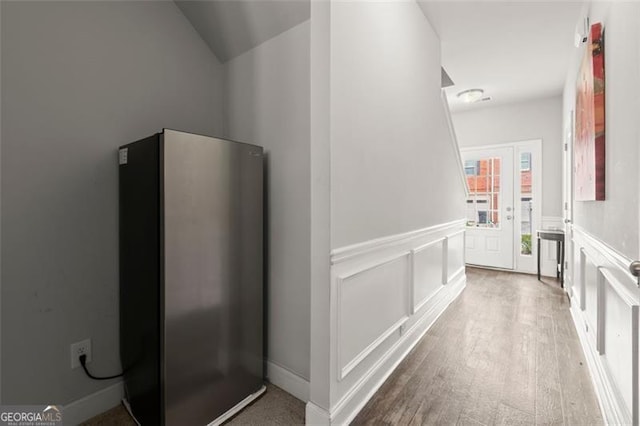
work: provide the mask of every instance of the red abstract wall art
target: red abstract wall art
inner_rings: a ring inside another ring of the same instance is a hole
[[[604,62],[604,35],[601,23],[596,23],[591,26],[588,42],[577,79],[576,98],[576,124],[574,144],[574,166],[575,200],[580,201],[605,200],[605,85]]]

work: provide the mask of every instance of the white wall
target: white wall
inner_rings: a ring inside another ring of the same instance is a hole
[[[466,281],[463,260],[464,220],[464,190],[440,92],[440,42],[416,2],[337,2],[325,6],[312,6],[312,58],[320,68],[329,67],[329,111],[324,108],[326,99],[313,91],[327,85],[326,81],[312,79],[313,100],[312,123],[329,128],[331,185],[331,233],[330,282],[314,282],[312,292],[312,341],[328,342],[328,351],[311,351],[311,398],[307,406],[307,424],[348,424],[438,316],[464,287]],[[324,136],[322,130],[312,135]]]
[[[453,113],[452,116],[459,145],[463,147],[469,147],[537,139],[542,139],[542,158],[543,164],[542,187],[542,216],[562,217],[562,99],[560,95],[552,98],[538,99],[525,102]]]
[[[117,147],[168,127],[207,134],[220,134],[222,125],[221,67],[173,2],[2,2],[2,335],[2,395],[4,404],[52,403],[67,404],[111,384],[89,380],[80,369],[70,370],[69,344],[90,337],[93,343],[93,371],[99,375],[119,372],[118,267]]]
[[[639,172],[640,152],[640,122],[637,117],[640,106],[640,32],[637,24],[640,17],[640,5],[634,2],[598,2],[591,7],[591,22],[603,22],[605,37],[605,119],[606,137],[605,201],[574,202],[574,223],[623,254],[633,259],[639,259],[640,187]],[[569,70],[564,92],[563,117],[567,120],[571,111],[575,109],[575,84],[582,52],[576,48],[573,68]]]
[[[374,2],[365,5],[357,2],[337,2],[331,9],[331,148],[332,212],[331,227],[332,249],[464,217],[464,198],[456,164],[448,140],[449,134],[440,98],[440,44],[437,36],[415,2]]]
[[[606,424],[637,424],[640,420],[640,385],[629,372],[638,370],[639,360],[638,332],[640,301],[637,288],[637,278],[629,274],[628,267],[631,261],[639,258],[640,186],[639,164],[640,160],[640,122],[638,118],[640,103],[640,5],[636,2],[594,2],[585,6],[585,15],[589,16],[591,23],[603,22],[605,41],[605,116],[606,138],[605,201],[574,201],[573,225],[571,230],[572,270],[571,282],[572,313],[598,397]],[[575,91],[577,75],[586,44],[574,51],[573,66],[568,70],[563,99],[564,128],[569,128],[571,114],[575,107]]]
[[[226,76],[227,137],[264,146],[266,151],[268,213],[267,218],[268,259],[267,294],[268,327],[267,336],[268,342],[267,357],[270,362],[286,369],[305,380],[309,379],[310,327],[310,58],[309,52],[310,23],[307,21],[273,38],[224,64]]]
[[[330,100],[331,82],[330,69],[331,39],[330,23],[331,17],[331,2],[311,2],[310,13],[310,148],[311,159],[310,163],[311,179],[310,191],[311,199],[311,293],[310,320],[311,324],[310,379],[309,400],[316,402],[322,407],[328,407],[330,396],[330,364],[332,356],[330,323],[333,315],[328,308],[332,295],[330,284],[330,241],[331,199]]]

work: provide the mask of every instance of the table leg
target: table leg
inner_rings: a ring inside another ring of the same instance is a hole
[[[561,288],[564,288],[564,277],[565,257],[565,244],[564,239],[561,243],[561,271],[560,276]]]
[[[557,241],[556,244],[556,252],[557,250],[556,257],[556,263],[557,261],[556,270],[556,278],[560,278],[560,271],[559,267],[560,257],[560,241]]]
[[[538,235],[537,240],[537,277],[540,282],[541,276],[540,265],[541,251],[540,242],[540,238]]]

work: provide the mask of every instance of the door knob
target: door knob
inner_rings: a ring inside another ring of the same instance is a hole
[[[507,215],[506,218],[507,220],[511,220],[512,218],[512,216],[511,215]]]
[[[506,210],[508,212],[509,212],[513,209],[511,207],[507,207]]]

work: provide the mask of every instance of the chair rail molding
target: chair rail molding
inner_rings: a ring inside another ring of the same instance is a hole
[[[465,219],[460,219],[412,231],[380,238],[333,250],[330,254],[331,264],[330,296],[329,305],[330,376],[327,383],[330,400],[329,408],[315,403],[312,395],[307,407],[307,423],[324,424],[345,424],[350,422],[447,307],[463,290],[466,284],[466,275],[464,269],[464,245]]]
[[[574,224],[570,232],[573,248],[573,282],[571,294],[571,312],[606,424],[629,424],[638,425],[640,418],[639,407],[640,389],[639,376],[640,372],[639,329],[640,293],[636,285],[636,279],[629,271],[630,259],[613,249],[581,227]]]

